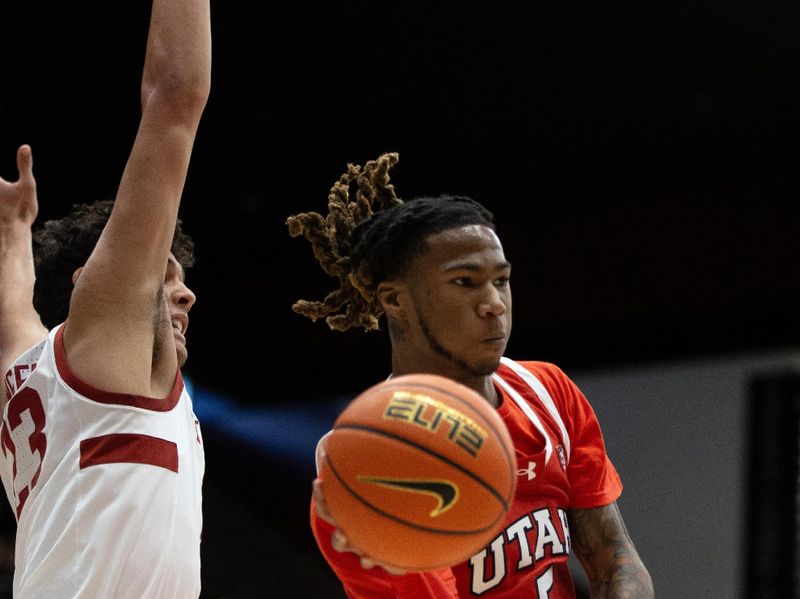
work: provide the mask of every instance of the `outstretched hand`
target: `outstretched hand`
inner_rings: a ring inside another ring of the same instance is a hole
[[[337,527],[334,531],[332,536],[331,543],[334,549],[339,552],[351,552],[357,554],[360,558],[360,563],[363,568],[368,569],[378,566],[382,568],[391,574],[396,575],[402,575],[407,573],[406,571],[386,565],[380,563],[365,555],[356,547],[351,544],[341,530]],[[317,513],[319,517],[336,527],[336,523],[330,514],[327,508],[322,489],[322,480],[318,478],[313,481],[313,496]]]
[[[38,205],[35,181],[32,168],[33,164],[32,153],[30,146],[22,145],[17,152],[18,181],[10,182],[0,177],[0,224],[7,224],[17,221],[27,226],[32,225],[38,213]]]
[[[323,480],[317,477],[313,482],[313,498],[317,515],[335,528],[332,536],[331,543],[334,549],[339,552],[351,552],[357,554],[360,558],[360,563],[363,568],[368,569],[379,566],[391,574],[396,575],[407,574],[404,570],[381,564],[368,556],[350,543],[347,538],[338,527],[336,522],[328,510],[323,491]],[[326,455],[326,441],[331,432],[321,438],[317,445],[315,458],[318,472],[321,468],[321,464],[324,462]]]

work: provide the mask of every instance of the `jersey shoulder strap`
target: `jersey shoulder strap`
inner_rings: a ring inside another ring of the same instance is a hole
[[[503,357],[500,362],[512,371],[530,387],[553,419],[557,424],[561,433],[562,440],[566,453],[566,458],[568,462],[571,452],[570,439],[562,418],[555,403],[543,383],[531,372],[513,360]]]

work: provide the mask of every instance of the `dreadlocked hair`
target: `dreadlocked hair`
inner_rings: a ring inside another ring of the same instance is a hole
[[[412,258],[424,254],[427,249],[425,239],[442,231],[468,225],[484,225],[494,230],[493,214],[468,197],[451,195],[419,198],[405,202],[396,197],[387,172],[398,160],[398,154],[384,154],[375,161],[368,162],[363,169],[351,164],[329,193],[329,216],[325,218],[314,212],[299,214],[288,219],[289,232],[292,237],[303,235],[311,242],[315,256],[325,272],[339,279],[340,286],[321,301],[300,300],[293,305],[293,310],[315,321],[323,316],[331,329],[343,331],[355,326],[368,330],[376,330],[383,311],[376,293],[378,284],[404,275]],[[359,187],[356,202],[348,202],[349,185],[355,178]]]
[[[326,218],[316,212],[301,213],[287,218],[290,237],[304,236],[311,244],[314,255],[325,273],[339,279],[339,288],[326,296],[323,301],[298,300],[292,307],[294,311],[315,321],[323,317],[331,329],[343,331],[355,326],[370,330],[376,330],[381,309],[373,290],[364,284],[352,271],[350,259],[351,244],[350,239],[354,228],[374,215],[373,208],[381,210],[402,204],[390,182],[389,170],[399,161],[398,153],[386,153],[362,166],[348,163],[346,172],[334,183],[328,195],[329,214]],[[350,200],[350,189],[354,181],[357,188],[355,201]]]
[[[110,216],[113,206],[113,200],[104,200],[89,204],[74,205],[70,214],[58,220],[48,220],[33,235],[33,248],[36,276],[33,303],[45,326],[50,329],[67,319],[70,300],[73,289],[72,277],[75,270],[84,265],[91,254]],[[194,241],[182,230],[180,220],[177,221],[171,251],[183,268],[190,268],[194,263]]]

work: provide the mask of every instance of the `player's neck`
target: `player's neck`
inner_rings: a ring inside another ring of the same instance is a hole
[[[423,361],[403,359],[394,351],[392,357],[392,376],[396,377],[408,374],[421,373],[433,374],[449,378],[477,392],[482,396],[494,407],[499,406],[499,396],[490,375],[482,376],[472,376],[465,373],[459,368],[446,362],[440,363],[437,359]]]

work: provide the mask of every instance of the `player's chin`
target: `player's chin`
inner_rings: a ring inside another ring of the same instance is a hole
[[[473,365],[475,369],[484,372],[484,374],[492,374],[497,368],[505,352],[506,346],[505,342],[497,342],[489,344],[482,344],[480,354],[476,356],[473,361]]]
[[[487,376],[492,374],[496,371],[500,364],[502,353],[498,355],[490,357],[482,357],[473,361],[471,365],[471,369],[476,376]]]
[[[180,367],[184,366],[188,358],[188,353],[186,347],[182,344],[176,342],[176,350],[179,368]]]
[[[505,343],[502,347],[497,346],[487,351],[481,352],[481,355],[475,357],[472,361],[471,365],[473,370],[483,376],[491,374],[500,366],[500,358],[503,357],[505,349]]]

